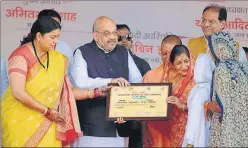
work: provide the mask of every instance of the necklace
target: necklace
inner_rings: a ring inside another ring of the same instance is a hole
[[[40,60],[38,56],[37,51],[34,44],[34,41],[32,41],[32,46],[33,46],[36,57],[43,68],[46,69],[42,62]],[[47,51],[47,68],[48,70],[49,62],[49,54]]]

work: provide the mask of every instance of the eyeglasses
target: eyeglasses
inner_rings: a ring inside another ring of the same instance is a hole
[[[118,42],[122,41],[124,38],[128,40],[129,41],[133,40],[132,39],[131,35],[127,34],[129,35],[119,35]]]
[[[109,37],[109,36],[113,35],[117,37],[119,33],[120,32],[116,30],[112,32],[107,31],[101,32],[95,31],[95,32],[103,34],[105,37]]]

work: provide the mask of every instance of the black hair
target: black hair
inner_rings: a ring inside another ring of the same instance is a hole
[[[246,54],[247,52],[248,54],[248,47],[243,47],[243,48]]]
[[[41,11],[40,11],[38,15],[38,18],[45,16],[54,17],[58,18],[60,21],[61,23],[61,18],[60,14],[56,11],[52,9],[45,9]]]
[[[61,29],[61,27],[59,23],[55,20],[52,18],[48,16],[45,16],[38,18],[33,24],[30,32],[26,37],[25,36],[21,42],[21,45],[25,44],[34,40],[36,36],[36,35],[39,31],[43,36],[43,34],[48,33],[56,29]]]
[[[124,24],[118,24],[116,25],[117,29],[117,30],[124,29],[124,28],[128,29],[129,33],[130,31],[130,29],[128,25]]]
[[[184,45],[178,45],[174,46],[174,47],[171,52],[170,58],[170,62],[173,63],[175,60],[176,56],[179,56],[184,53],[190,58],[190,56],[189,49]]]
[[[211,4],[207,6],[204,8],[202,15],[205,11],[212,9],[216,10],[220,13],[219,14],[218,20],[221,21],[226,21],[227,19],[227,11],[226,7],[216,4]]]

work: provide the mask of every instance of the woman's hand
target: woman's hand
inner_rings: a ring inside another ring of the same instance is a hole
[[[175,104],[178,108],[184,108],[182,107],[183,105],[179,100],[177,97],[173,96],[169,96],[167,99],[167,103]]]
[[[207,108],[215,112],[219,112],[220,114],[221,110],[219,106],[216,101],[210,101],[207,106]]]
[[[122,124],[126,122],[125,120],[124,122],[124,119],[120,117],[116,119],[118,120],[114,122],[120,124]]]
[[[206,101],[204,104],[204,114],[205,120],[209,121],[209,116],[211,111],[208,109],[208,105],[210,101]]]
[[[49,108],[45,116],[50,120],[55,122],[58,123],[64,122],[64,118],[59,114],[59,112],[53,109],[51,109]]]
[[[206,101],[204,104],[204,111],[205,119],[208,120],[209,120],[209,117],[213,115],[211,114],[214,112],[219,112],[220,114],[221,110],[219,106],[216,101]]]
[[[107,96],[107,94],[108,90],[113,86],[107,86],[100,88],[96,88],[94,91],[95,97],[103,97]]]

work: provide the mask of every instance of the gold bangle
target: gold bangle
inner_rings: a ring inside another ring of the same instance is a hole
[[[89,91],[91,90],[87,90],[87,94],[88,98],[92,99],[91,98],[91,96]]]
[[[87,93],[88,97],[92,99],[93,97],[94,99],[94,90],[88,90]]]

